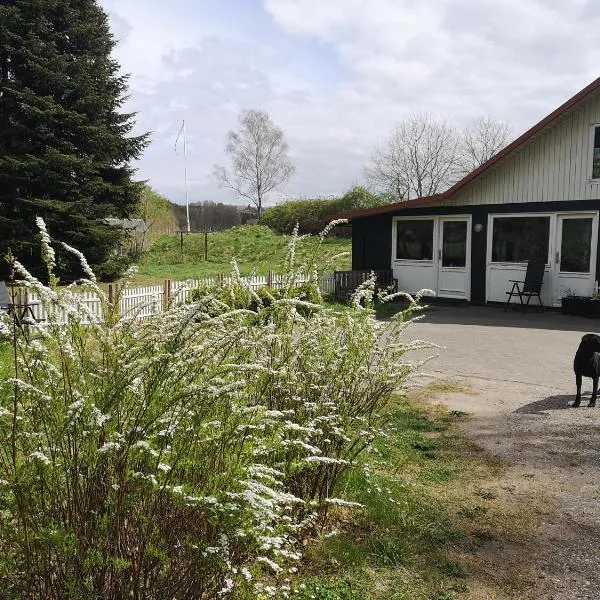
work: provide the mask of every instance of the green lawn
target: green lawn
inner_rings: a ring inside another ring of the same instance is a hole
[[[248,275],[255,271],[260,275],[265,275],[270,270],[279,271],[290,237],[275,234],[267,227],[254,225],[236,227],[228,230],[208,234],[208,260],[204,261],[204,234],[188,234],[183,236],[183,250],[182,252],[180,234],[160,235],[152,237],[149,251],[138,264],[139,271],[134,280],[137,283],[158,282],[168,278],[174,280],[209,277],[222,273],[228,274],[231,270],[230,262],[233,257],[237,260],[242,275]],[[324,242],[319,256],[324,260],[339,253],[351,251],[351,240],[329,237]],[[299,245],[297,255],[301,261],[315,250],[318,240],[312,237],[303,240]],[[336,261],[332,268],[345,269],[350,268],[350,257],[347,256]]]

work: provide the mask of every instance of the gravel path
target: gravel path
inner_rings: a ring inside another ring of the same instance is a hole
[[[493,547],[496,569],[502,569],[520,562],[531,574],[532,592],[527,597],[560,600],[584,600],[600,599],[600,408],[586,408],[592,380],[584,380],[585,395],[580,409],[569,409],[574,396],[573,356],[582,334],[600,330],[600,321],[567,317],[551,312],[523,315],[517,312],[504,313],[498,308],[434,307],[424,320],[410,327],[409,337],[432,341],[446,348],[423,369],[429,378],[458,379],[468,384],[476,394],[447,394],[442,401],[452,409],[465,411],[473,415],[464,425],[465,433],[488,452],[515,465],[509,472],[508,490],[518,496],[545,508],[533,537],[516,554],[513,547]]]

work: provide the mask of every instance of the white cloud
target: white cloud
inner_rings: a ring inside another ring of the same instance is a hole
[[[140,174],[164,192],[182,200],[182,163],[173,151],[173,141],[183,117],[189,122],[190,173],[193,199],[231,199],[226,192],[218,192],[210,177],[213,164],[222,162],[223,141],[227,130],[234,126],[240,108],[266,109],[287,135],[298,174],[283,193],[303,196],[338,193],[362,178],[362,169],[375,142],[386,136],[396,122],[415,111],[431,111],[458,123],[477,115],[492,114],[513,122],[515,133],[524,130],[599,75],[600,49],[595,39],[600,19],[592,0],[368,0],[262,0],[272,20],[271,29],[248,30],[243,36],[226,26],[227,19],[191,17],[176,8],[183,0],[168,5],[150,0],[103,0],[104,7],[113,12],[112,25],[121,42],[115,51],[125,70],[132,72],[132,108],[138,111],[139,130],[153,130],[153,144],[140,163]],[[230,0],[222,3],[226,13]]]

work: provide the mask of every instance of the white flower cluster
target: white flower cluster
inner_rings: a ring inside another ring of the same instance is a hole
[[[153,599],[152,586],[174,585],[185,573],[211,597],[228,599],[240,589],[271,597],[289,595],[304,536],[327,506],[359,509],[359,503],[329,496],[343,473],[354,466],[379,434],[377,413],[413,368],[403,357],[410,347],[398,341],[397,332],[406,325],[400,321],[382,334],[370,311],[361,306],[373,297],[374,279],[361,286],[350,309],[340,314],[315,303],[285,295],[300,278],[297,247],[302,240],[296,228],[286,257],[282,296],[271,295],[268,309],[250,288],[238,296],[249,306],[234,304],[240,300],[211,291],[191,304],[173,303],[167,310],[141,322],[133,318],[121,318],[103,298],[105,322],[93,321],[68,290],[45,286],[25,272],[25,283],[38,295],[50,320],[34,331],[34,343],[20,337],[18,373],[4,384],[13,391],[0,399],[0,439],[10,439],[18,455],[0,474],[1,481],[15,481],[10,464],[31,464],[31,481],[15,493],[27,493],[28,520],[20,525],[17,503],[9,520],[12,527],[30,527],[29,535],[46,536],[49,518],[69,525],[68,535],[90,535],[94,546],[105,549],[110,559],[88,561],[84,581],[101,581],[102,585],[131,585],[119,579],[127,569],[109,568],[116,556],[141,567],[136,593]],[[55,571],[40,574],[39,581],[60,585],[63,556],[34,561]],[[79,258],[90,286],[96,281],[83,256],[69,248]],[[300,268],[318,280],[318,270],[308,258]],[[169,591],[169,597],[185,597],[190,587]],[[50,249],[49,234],[40,222],[41,235]],[[235,263],[233,280],[243,286]]]

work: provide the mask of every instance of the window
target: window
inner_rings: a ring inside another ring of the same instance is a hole
[[[442,266],[447,267],[465,267],[466,263],[467,221],[443,221],[443,228],[442,261]]]
[[[518,262],[537,261],[547,263],[548,259],[550,217],[494,217],[493,222],[492,255],[492,262]]]
[[[563,218],[562,223],[560,269],[561,272],[589,273],[590,269],[590,255],[591,247],[593,218]]]
[[[596,179],[600,178],[600,126],[595,126],[594,129],[593,159],[592,166],[592,178]]]
[[[433,260],[433,233],[434,223],[433,219],[428,219],[424,220],[416,220],[396,221],[397,233],[396,258],[408,260]]]

